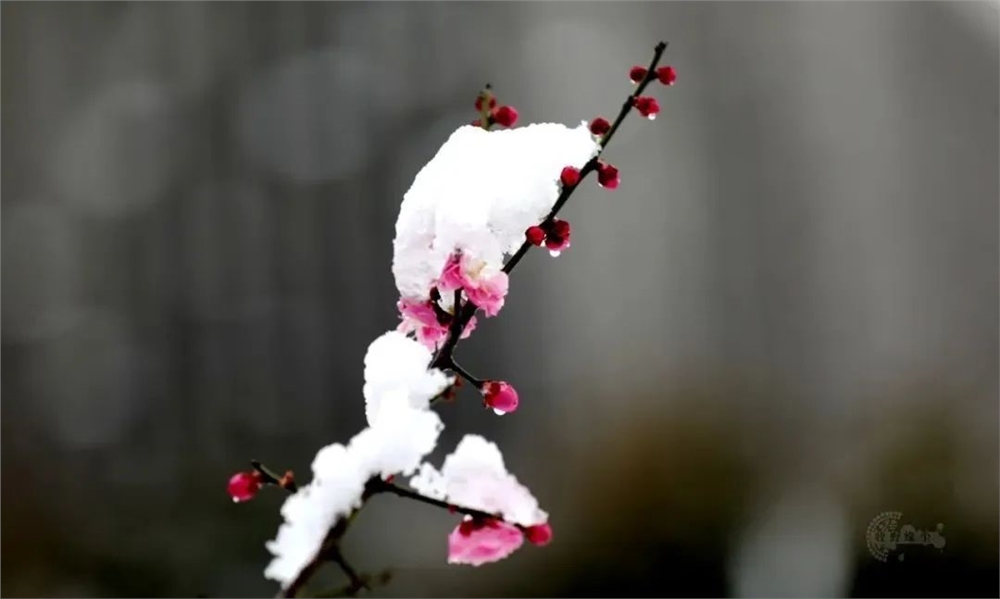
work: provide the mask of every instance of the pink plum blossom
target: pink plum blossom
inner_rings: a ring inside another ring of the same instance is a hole
[[[515,526],[497,519],[479,520],[467,518],[450,533],[448,539],[448,563],[478,566],[504,559],[521,547],[524,541],[524,534]]]
[[[416,339],[427,348],[434,351],[444,342],[448,334],[450,323],[450,315],[445,314],[446,318],[440,318],[431,301],[421,302],[403,298],[397,304],[402,320],[397,330],[404,333],[415,333]],[[461,336],[462,340],[466,338],[474,331],[477,323],[474,316],[467,324]]]
[[[444,341],[448,332],[448,326],[441,324],[430,302],[416,302],[404,298],[400,300],[397,305],[402,318],[398,330],[404,333],[415,333],[416,339],[422,344],[433,351]]]
[[[471,281],[465,273],[462,265],[463,259],[463,254],[456,252],[451,254],[442,271],[442,273],[438,280],[438,290],[443,293],[449,293],[466,286],[471,285]]]
[[[459,251],[452,254],[446,263],[436,285],[441,293],[448,293],[460,288],[464,290],[468,299],[485,313],[487,317],[495,316],[503,306],[509,285],[508,274],[502,271],[491,273],[486,267],[486,263],[472,258],[467,254]]]
[[[487,317],[495,316],[505,304],[505,297],[508,291],[509,281],[507,273],[500,272],[490,277],[479,279],[477,286],[465,288],[470,301],[483,310]]]

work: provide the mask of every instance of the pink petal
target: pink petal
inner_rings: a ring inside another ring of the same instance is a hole
[[[465,339],[469,337],[475,329],[477,325],[477,318],[473,315],[466,325],[460,338]]]
[[[466,292],[470,300],[478,307],[483,310],[487,317],[495,316],[503,306],[509,287],[509,279],[507,273],[501,272],[492,277],[479,281],[479,284],[473,287],[466,287]]]
[[[471,283],[465,274],[462,264],[462,255],[457,252],[451,255],[446,263],[438,280],[438,288],[441,293],[449,293],[455,290],[466,286]]]
[[[466,523],[460,524],[448,535],[448,564],[465,564],[475,566],[498,561],[508,557],[524,543],[524,534],[513,525],[494,520],[489,522],[470,526]]]
[[[402,299],[396,304],[402,317],[414,320],[425,326],[438,326],[437,315],[429,302],[418,302],[408,299]]]
[[[406,333],[415,332],[417,340],[434,352],[444,340],[448,331],[448,326],[440,324],[434,309],[429,301],[419,302],[404,298],[397,303],[402,319],[397,330]]]
[[[422,326],[417,329],[416,339],[431,351],[435,351],[445,339],[447,335],[447,328],[436,324],[432,326]]]

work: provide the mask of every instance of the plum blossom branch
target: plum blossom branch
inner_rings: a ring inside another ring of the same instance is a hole
[[[626,117],[636,105],[636,101],[651,82],[658,78],[657,67],[667,46],[667,42],[661,41],[654,47],[654,54],[644,75],[633,92],[623,103],[618,115],[599,141],[601,151],[580,169],[577,181],[571,185],[565,185],[549,213],[539,226],[543,229],[552,224],[559,212],[585,177],[599,168],[601,155]],[[455,314],[445,342],[434,357],[431,366],[435,368],[451,368],[454,364],[453,354],[460,339],[460,333],[475,314],[478,308],[471,300],[458,308],[460,290],[456,290]],[[527,238],[519,248],[509,259],[503,267],[503,271],[509,275],[533,245]]]
[[[478,435],[466,435],[439,470],[423,460],[434,448],[444,424],[430,406],[439,400],[452,398],[464,379],[481,392],[484,405],[499,414],[515,411],[519,395],[508,382],[476,378],[455,361],[455,348],[475,329],[478,310],[492,318],[502,309],[509,286],[508,276],[533,245],[547,247],[553,257],[569,246],[570,227],[557,216],[586,175],[596,171],[599,185],[614,190],[619,184],[618,170],[600,157],[631,109],[652,120],[660,110],[655,98],[641,95],[654,79],[671,86],[676,75],[670,66],[656,68],[668,44],[658,43],[648,67],[633,66],[628,76],[636,86],[612,123],[600,116],[574,129],[558,124],[540,124],[487,136],[474,127],[461,127],[417,177],[401,206],[394,243],[393,271],[400,294],[401,325],[372,342],[365,357],[365,413],[369,426],[345,444],[334,443],[321,449],[312,462],[313,480],[301,489],[290,471],[280,476],[254,459],[252,469],[232,476],[228,491],[235,502],[249,500],[263,485],[277,486],[291,493],[281,510],[284,520],[275,539],[266,545],[274,557],[264,575],[282,583],[281,597],[296,597],[325,562],[337,563],[349,580],[346,595],[368,587],[369,577],[358,573],[341,554],[340,542],[358,513],[377,494],[390,494],[461,514],[465,517],[448,538],[448,562],[477,565],[505,558],[527,541],[537,545],[547,544],[553,535],[547,517],[530,491],[506,470],[499,447]],[[475,100],[480,118],[472,124],[488,132],[495,124],[510,129],[519,116],[513,106],[499,106],[488,83]],[[507,165],[513,176],[455,177],[455,173],[469,173],[469,156]],[[392,483],[395,475],[412,476],[409,489]],[[541,223],[524,228],[544,213]],[[562,167],[557,183],[551,173]]]

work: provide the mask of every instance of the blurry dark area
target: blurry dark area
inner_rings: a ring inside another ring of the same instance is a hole
[[[522,407],[501,419],[485,411],[470,391],[440,408],[447,427],[432,461],[438,462],[470,431],[499,442],[510,469],[551,513],[555,542],[478,569],[446,565],[446,540],[455,516],[386,496],[371,503],[345,538],[344,552],[360,571],[393,573],[375,596],[996,596],[998,585],[1000,240],[1000,76],[997,2],[552,2],[353,2],[1,3],[2,157],[2,594],[6,596],[272,596],[277,586],[263,577],[283,498],[276,489],[236,506],[224,491],[227,478],[254,458],[307,479],[314,452],[363,428],[363,356],[370,341],[397,324],[390,247],[399,203],[415,175],[453,130],[474,118],[473,99],[485,81],[528,122],[578,122],[614,114],[629,91],[628,68],[647,61],[657,40],[670,41],[664,61],[678,68],[677,85],[653,90],[664,110],[654,122],[629,117],[605,155],[623,174],[617,192],[585,185],[563,213],[574,227],[572,249],[555,260],[537,251],[517,267],[503,314],[481,324],[459,352],[465,367],[516,384]],[[882,561],[870,548],[870,530],[888,514],[894,525],[942,531],[946,545],[900,544]],[[332,567],[323,582],[344,582]]]

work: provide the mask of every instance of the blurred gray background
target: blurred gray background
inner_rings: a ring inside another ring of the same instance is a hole
[[[381,497],[352,526],[344,551],[359,570],[395,574],[377,596],[506,596],[991,596],[998,591],[998,17],[996,2],[379,3],[2,3],[2,594],[10,596],[271,596],[277,587],[261,577],[284,498],[274,489],[241,506],[226,495],[226,479],[253,457],[306,478],[316,450],[363,427],[362,360],[368,342],[397,323],[390,263],[395,214],[411,179],[454,129],[475,117],[471,101],[486,80],[529,121],[572,123],[616,112],[628,90],[627,69],[647,62],[658,39],[670,40],[665,60],[679,72],[677,86],[652,88],[664,110],[655,122],[629,118],[605,156],[622,169],[623,184],[614,194],[586,184],[563,214],[574,226],[574,247],[557,260],[533,252],[516,271],[506,309],[461,346],[462,362],[477,374],[510,379],[521,391],[522,409],[501,420],[482,410],[471,392],[441,410],[448,426],[436,462],[468,431],[499,441],[509,466],[551,512],[555,543],[476,570],[445,565],[445,539],[455,516]],[[944,524],[945,549],[911,546],[882,563],[868,554],[864,529],[887,510],[923,530]]]

